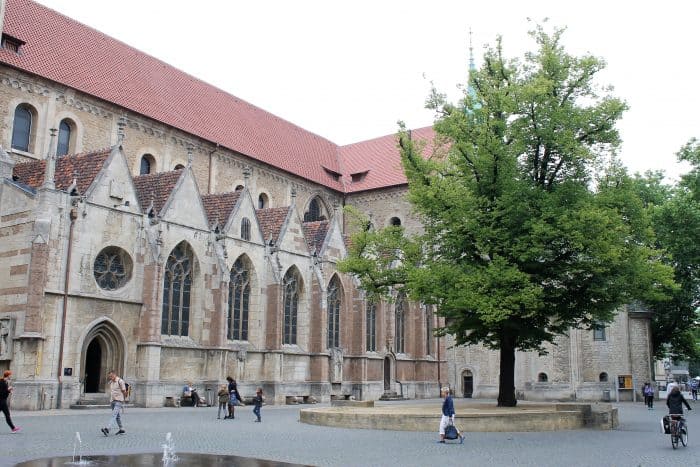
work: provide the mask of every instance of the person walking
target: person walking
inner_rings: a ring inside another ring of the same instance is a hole
[[[643,393],[645,401],[646,407],[647,405],[648,410],[653,410],[654,396],[654,390],[650,383],[646,382],[643,387]]]
[[[123,405],[126,399],[127,393],[125,382],[112,370],[108,374],[108,381],[110,392],[110,403],[112,411],[110,421],[106,427],[101,428],[101,432],[108,437],[110,429],[116,425],[118,428],[117,435],[126,434],[122,424],[121,415],[123,409]]]
[[[10,428],[12,433],[17,433],[22,429],[19,427],[14,425],[11,418],[8,402],[8,400],[14,390],[10,383],[12,372],[9,370],[4,371],[3,376],[0,380],[0,409],[4,414],[6,422]]]
[[[454,404],[448,387],[441,388],[444,399],[442,406],[442,415],[439,430],[440,438],[439,443],[445,443],[445,431],[448,425],[449,424],[454,425],[454,419],[455,415]],[[464,437],[457,429],[457,434],[461,445],[464,441]]]
[[[253,412],[256,416],[255,422],[261,422],[261,408],[264,400],[263,395],[263,391],[261,387],[256,388],[256,394],[253,399],[254,407]]]
[[[219,419],[223,410],[224,418],[225,420],[227,417],[228,406],[229,396],[228,390],[226,384],[222,384],[217,394],[219,403],[218,406],[217,419]]]
[[[237,384],[235,379],[230,376],[227,377],[228,385],[229,399],[228,406],[229,414],[226,418],[231,419],[235,419],[235,406],[241,404],[242,400],[237,388]]]

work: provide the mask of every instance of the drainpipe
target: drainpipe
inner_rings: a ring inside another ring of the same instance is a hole
[[[75,222],[77,218],[77,210],[74,206],[70,212],[70,223],[68,239],[64,284],[64,290],[62,304],[62,310],[61,329],[59,347],[58,365],[57,369],[58,383],[56,408],[61,409],[62,393],[62,377],[63,353],[65,337],[66,318],[70,275],[70,268],[72,252],[72,244]]]

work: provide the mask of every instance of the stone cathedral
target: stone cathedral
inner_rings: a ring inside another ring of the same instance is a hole
[[[353,278],[337,272],[336,264],[346,253],[349,230],[342,207],[352,205],[370,216],[374,226],[401,225],[409,232],[420,231],[420,223],[412,217],[394,134],[342,147],[199,80],[80,23],[29,0],[1,0],[0,5],[0,301],[0,370],[12,369],[15,379],[14,408],[32,409],[63,407],[104,397],[106,372],[114,368],[133,388],[131,399],[135,405],[156,407],[177,396],[188,379],[202,390],[213,389],[229,374],[238,380],[242,395],[249,396],[261,385],[271,403],[291,403],[338,398],[378,399],[383,396],[411,398],[437,397],[439,384],[454,386],[458,397],[493,397],[497,392],[499,354],[476,347],[454,347],[449,338],[436,339],[432,331],[441,324],[433,309],[409,301],[399,289],[390,303],[368,304]],[[518,353],[516,382],[521,399],[600,399],[607,388],[631,391],[651,375],[648,313],[624,308],[611,325],[562,336],[547,356]],[[413,130],[413,138],[431,139],[431,127]]]

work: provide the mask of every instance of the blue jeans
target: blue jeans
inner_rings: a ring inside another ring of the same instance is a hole
[[[262,420],[261,419],[261,417],[260,413],[261,407],[259,406],[255,406],[253,410],[253,412],[256,416],[258,421]]]
[[[123,428],[121,419],[121,415],[123,402],[119,401],[112,401],[111,403],[112,413],[108,428],[112,428],[115,424],[120,430]]]

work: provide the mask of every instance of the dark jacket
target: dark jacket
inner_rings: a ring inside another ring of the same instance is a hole
[[[669,409],[669,414],[683,414],[683,403],[690,411],[691,409],[688,403],[685,399],[680,391],[676,392],[672,392],[668,395],[667,400],[667,405]]]
[[[6,380],[4,379],[0,379],[0,400],[2,400],[6,401],[10,395],[9,386]]]
[[[442,408],[442,414],[449,417],[455,415],[455,413],[453,401],[451,396],[447,395],[443,403]]]
[[[229,394],[233,396],[233,398],[237,399],[237,400],[242,402],[242,399],[237,389],[237,383],[233,381],[229,382],[228,387]]]
[[[257,407],[261,407],[263,403],[263,399],[262,395],[260,395],[256,394],[253,398],[254,406]]]

